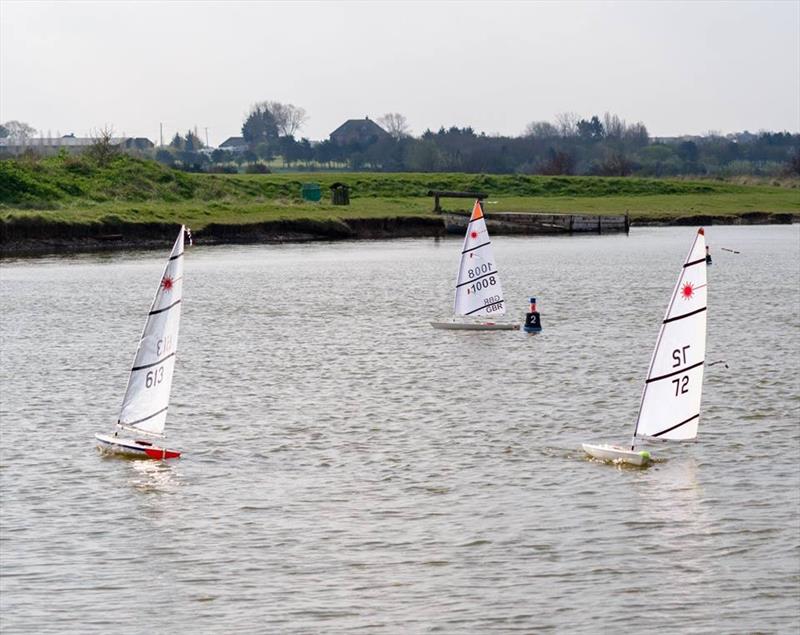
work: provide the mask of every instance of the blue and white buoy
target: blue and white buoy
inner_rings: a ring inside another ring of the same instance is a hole
[[[536,297],[530,297],[530,310],[526,314],[524,327],[524,331],[530,333],[537,333],[542,331],[540,316],[536,306]]]

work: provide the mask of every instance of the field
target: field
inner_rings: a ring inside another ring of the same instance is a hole
[[[797,180],[763,184],[658,179],[544,176],[393,173],[318,173],[249,175],[189,174],[176,171],[156,163],[122,156],[103,168],[80,157],[63,157],[34,160],[0,161],[0,222],[7,229],[16,224],[48,226],[55,234],[68,225],[120,225],[183,222],[198,230],[210,224],[245,224],[284,220],[332,221],[338,219],[432,217],[433,199],[426,193],[431,189],[486,192],[488,213],[500,211],[612,214],[630,213],[631,222],[669,221],[688,216],[711,216],[720,220],[753,212],[800,214],[800,184]],[[350,206],[332,206],[329,201],[329,185],[338,181],[350,186]],[[303,201],[300,190],[305,182],[321,185],[323,200],[317,203]],[[449,210],[467,209],[472,203],[464,199],[442,199],[442,206]]]

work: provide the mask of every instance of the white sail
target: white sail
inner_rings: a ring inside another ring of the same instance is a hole
[[[499,316],[505,314],[505,307],[501,286],[488,232],[480,202],[476,201],[467,227],[455,290],[454,313],[461,316]]]
[[[134,360],[118,421],[120,425],[156,435],[163,434],[166,420],[177,347],[182,295],[184,228],[181,227],[163,274],[150,309]]]
[[[698,429],[705,357],[707,307],[707,267],[705,257],[705,237],[702,227],[698,232],[681,271],[660,330],[643,391],[634,437],[641,436],[657,437],[662,439],[683,440],[696,438]]]

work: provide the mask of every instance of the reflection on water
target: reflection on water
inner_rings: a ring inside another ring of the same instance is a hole
[[[131,460],[129,464],[131,471],[129,482],[134,489],[142,493],[154,493],[163,494],[174,493],[180,485],[179,467],[176,461],[157,461]]]
[[[646,477],[634,483],[634,489],[640,505],[640,515],[662,523],[666,526],[671,527],[691,525],[693,529],[707,528],[707,520],[703,503],[703,490],[697,479],[697,462],[690,454],[680,455],[682,449],[677,448],[669,459],[661,459],[648,470]]]
[[[658,459],[649,469],[619,469],[586,459],[580,443],[595,440],[625,443],[631,436],[643,380],[668,295],[696,228],[635,229],[631,235],[493,239],[511,317],[523,318],[529,295],[537,296],[545,327],[541,334],[436,332],[428,322],[450,315],[460,239],[188,249],[182,329],[167,432],[184,457],[173,462],[106,460],[94,450],[94,433],[113,427],[144,316],[164,260],[159,252],[4,262],[0,272],[0,468],[0,610],[3,632],[135,633],[172,631],[213,633],[290,632],[631,632],[632,619],[666,633],[789,632],[798,631],[798,509],[800,426],[799,227],[707,227],[715,263],[709,271],[708,360],[725,359],[730,368],[708,367],[698,442],[650,448]],[[738,256],[714,249],[722,244],[736,246]]]

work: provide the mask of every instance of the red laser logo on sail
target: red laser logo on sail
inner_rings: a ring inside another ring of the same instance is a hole
[[[473,230],[470,234],[470,237],[473,239],[477,239],[478,235],[478,232]]]
[[[693,286],[691,282],[685,282],[681,290],[682,297],[686,300],[690,300],[694,294],[694,290]]]
[[[171,290],[173,286],[173,282],[172,278],[165,276],[162,280],[161,284],[162,288],[166,291],[170,291]]]

